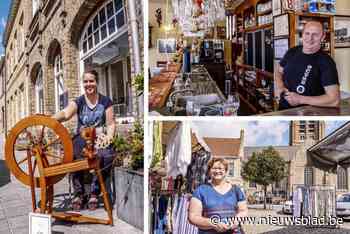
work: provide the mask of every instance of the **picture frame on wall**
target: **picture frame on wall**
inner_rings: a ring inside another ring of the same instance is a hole
[[[166,39],[158,39],[157,41],[158,53],[165,54],[171,54],[176,53],[176,39],[174,38],[168,38]]]
[[[274,17],[274,37],[282,37],[289,36],[289,15],[287,14],[283,14]]]
[[[334,34],[335,48],[350,48],[350,16],[340,15],[336,15],[334,18]]]
[[[288,51],[289,47],[289,38],[279,38],[274,40],[274,58],[278,60],[283,58],[286,52]]]

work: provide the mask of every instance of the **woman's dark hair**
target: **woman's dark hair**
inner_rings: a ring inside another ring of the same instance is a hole
[[[89,70],[84,71],[84,76],[86,74],[90,74],[94,75],[96,83],[100,82],[99,81],[99,76],[97,71],[93,69]]]

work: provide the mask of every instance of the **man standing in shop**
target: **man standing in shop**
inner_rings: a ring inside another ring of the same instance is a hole
[[[320,22],[314,21],[310,21],[305,24],[302,35],[302,45],[289,49],[279,64],[275,79],[275,96],[279,101],[279,108],[280,110],[303,105],[308,105],[330,107],[335,107],[339,106],[340,98],[338,75],[335,62],[329,55],[321,51],[321,43],[325,38],[325,34],[323,26]]]

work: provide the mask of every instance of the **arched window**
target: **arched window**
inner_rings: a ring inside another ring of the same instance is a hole
[[[55,57],[54,62],[54,67],[55,87],[55,97],[56,111],[58,111],[64,109],[66,103],[65,102],[64,87],[63,70],[63,66],[62,57],[60,53]]]
[[[125,15],[124,11],[123,0],[112,0],[108,2],[99,10],[88,24],[83,34],[82,41],[82,52],[81,50],[82,57],[97,46],[118,32],[121,27],[125,25]]]
[[[38,70],[35,82],[35,91],[36,109],[35,107],[36,113],[44,113],[44,102],[43,85],[43,74],[41,66]]]
[[[348,170],[342,167],[338,167],[337,170],[337,189],[342,190],[347,190],[348,188],[347,171]]]

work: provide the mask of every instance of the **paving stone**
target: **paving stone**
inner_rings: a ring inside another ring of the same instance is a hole
[[[12,233],[15,234],[28,234],[29,230],[28,226],[27,228],[16,228],[12,230]]]
[[[3,219],[4,220],[0,220],[0,233],[5,232],[3,231],[8,231],[9,229],[9,225],[7,220]]]
[[[19,216],[11,218],[8,219],[8,221],[10,229],[23,228],[27,227],[28,229],[29,224],[29,220],[28,215],[23,215],[25,216]]]
[[[28,217],[28,214],[30,211],[27,206],[18,206],[16,207],[12,207],[8,209],[5,209],[4,211],[5,217],[10,218],[20,216],[27,215]]]

